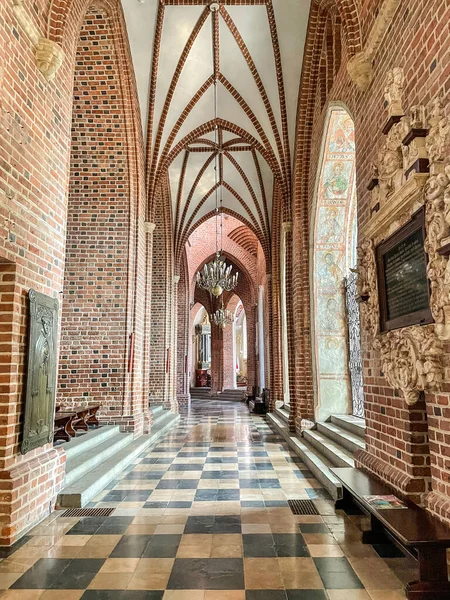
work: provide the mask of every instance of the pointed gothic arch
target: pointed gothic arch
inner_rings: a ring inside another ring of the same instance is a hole
[[[346,281],[356,264],[356,247],[357,239],[354,123],[347,110],[343,106],[334,105],[329,108],[324,131],[312,213],[310,258],[311,298],[311,321],[315,402],[315,420],[325,421],[333,414],[347,414],[352,412],[352,400],[348,353],[348,333],[346,307]]]

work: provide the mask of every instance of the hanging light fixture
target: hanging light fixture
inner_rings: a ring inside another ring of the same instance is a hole
[[[215,313],[211,315],[211,319],[214,324],[223,329],[228,325],[232,324],[234,320],[233,314],[228,309],[224,309],[223,301],[221,307]]]
[[[231,275],[232,265],[227,265],[225,258],[219,251],[219,214],[220,216],[220,221],[221,251],[223,251],[223,204],[222,187],[219,183],[219,155],[223,153],[223,149],[218,137],[218,127],[217,120],[218,114],[217,103],[217,78],[214,79],[214,117],[215,157],[214,162],[215,184],[215,229],[216,253],[213,261],[205,265],[202,271],[197,272],[197,286],[208,291],[217,298],[225,291],[231,291],[236,287],[238,280],[238,273]],[[211,3],[210,8],[213,13],[213,28],[214,26],[214,19],[218,18],[216,13],[219,7],[218,3]],[[219,208],[219,186],[220,188],[220,211]]]

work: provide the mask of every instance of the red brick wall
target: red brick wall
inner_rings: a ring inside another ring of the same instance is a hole
[[[345,0],[336,0],[319,9],[319,2],[313,4],[304,61],[299,101],[299,117],[294,179],[294,243],[293,254],[295,341],[298,351],[294,356],[296,369],[295,387],[299,402],[296,414],[297,421],[313,416],[313,395],[310,340],[309,271],[308,265],[310,216],[321,143],[328,107],[332,102],[344,103],[355,121],[358,206],[358,223],[361,232],[369,216],[367,185],[370,179],[371,166],[383,137],[381,130],[386,117],[383,105],[383,92],[387,71],[394,66],[403,67],[405,73],[404,110],[416,104],[426,104],[441,91],[448,94],[450,75],[448,64],[449,32],[445,25],[450,19],[450,1],[402,1],[375,57],[373,82],[365,93],[359,91],[347,74],[346,63],[366,38],[374,20],[379,3],[369,0],[355,4]],[[445,519],[450,520],[448,478],[450,474],[450,465],[442,455],[449,419],[445,409],[449,404],[450,387],[447,382],[441,395],[426,394],[426,403],[409,409],[403,399],[391,389],[381,375],[379,356],[371,347],[370,340],[363,336],[363,347],[367,432],[366,440],[368,453],[360,457],[360,462],[368,469],[390,483],[400,491],[418,500],[421,492],[428,491],[430,482],[434,492],[427,503]],[[332,19],[335,37],[342,40],[341,62],[321,71],[320,57],[331,55],[320,51],[328,44],[325,26],[328,19]],[[353,15],[360,9],[360,29]],[[337,23],[343,23],[339,36]]]
[[[89,0],[55,0],[51,19],[50,36],[62,44],[66,57],[54,81],[49,83],[36,67],[33,47],[13,12],[13,2],[0,2],[0,247],[1,301],[6,311],[0,325],[1,350],[0,400],[3,406],[0,421],[0,486],[2,491],[0,505],[0,544],[6,545],[13,542],[49,512],[63,481],[65,456],[63,450],[46,445],[23,456],[18,452],[24,411],[23,398],[27,326],[27,293],[30,288],[57,298],[63,287],[65,237],[69,168],[74,56],[81,22]],[[126,113],[134,117],[127,127],[127,144],[133,138],[132,155],[127,158],[133,165],[133,189],[128,193],[140,203],[140,218],[143,222],[143,189],[138,181],[142,166],[142,143],[133,79],[127,75],[123,79],[123,93],[127,96]],[[140,420],[145,387],[142,378],[142,344],[145,334],[139,324],[143,319],[142,307],[133,305],[128,314],[129,324],[137,331],[136,357],[133,392],[127,391],[125,415],[133,415],[132,427]],[[114,37],[122,75],[132,72],[119,0],[103,0],[114,27]],[[37,0],[23,5],[34,25],[46,36],[49,0]],[[141,255],[133,271],[133,285],[129,285],[130,295],[138,292],[144,285]],[[141,231],[131,244],[135,249],[143,248]]]
[[[125,98],[121,90],[117,59],[107,15],[100,9],[88,10],[82,26],[76,54],[72,121],[70,174],[68,203],[66,253],[62,308],[59,387],[58,402],[67,407],[86,402],[101,402],[102,406],[99,416],[109,419],[121,416],[127,364],[127,274],[132,265],[128,260],[130,227],[128,156],[124,107]]]

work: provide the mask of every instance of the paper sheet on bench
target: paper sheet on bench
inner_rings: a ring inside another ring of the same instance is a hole
[[[406,509],[408,508],[400,499],[393,495],[366,495],[362,498],[372,507],[378,510],[393,509]]]

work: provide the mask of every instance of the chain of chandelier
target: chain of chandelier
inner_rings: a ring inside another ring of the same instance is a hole
[[[211,315],[211,321],[219,327],[224,328],[228,325],[233,323],[233,316],[231,312],[224,308],[223,299],[223,291],[231,291],[236,287],[238,280],[238,272],[232,274],[232,265],[227,265],[225,258],[222,254],[223,250],[223,204],[222,185],[218,186],[219,155],[223,153],[222,145],[219,141],[217,119],[218,115],[217,104],[217,78],[214,81],[214,117],[215,157],[214,163],[215,185],[215,231],[216,251],[214,260],[204,265],[203,270],[197,272],[197,286],[202,289],[206,290],[213,296],[217,298],[221,297],[221,307]],[[221,250],[219,253],[219,226],[220,228],[220,238]],[[212,12],[215,13],[217,9],[212,4],[211,7]],[[213,19],[218,15],[214,14]],[[219,195],[219,186],[220,188],[220,198]]]

